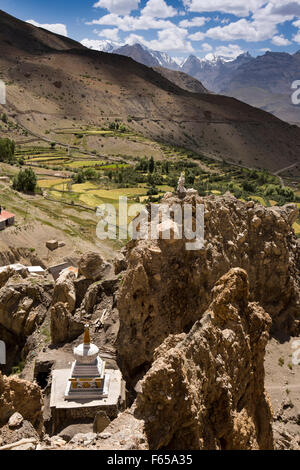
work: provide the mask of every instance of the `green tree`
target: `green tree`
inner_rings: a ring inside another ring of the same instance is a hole
[[[34,193],[36,189],[37,184],[37,180],[36,176],[34,172],[31,168],[27,168],[24,170],[25,171],[21,170],[20,171],[13,181],[13,189],[14,189],[20,192],[27,192]]]
[[[154,172],[155,166],[154,158],[152,157],[151,156],[149,163],[149,172],[152,174]]]
[[[12,162],[14,159],[15,147],[15,143],[14,141],[7,138],[2,138],[4,139],[0,139],[0,161],[5,162]]]

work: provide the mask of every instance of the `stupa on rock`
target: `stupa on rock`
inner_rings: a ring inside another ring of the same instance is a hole
[[[75,360],[72,365],[70,377],[67,386],[65,394],[65,400],[69,400],[76,401],[76,399],[85,400],[93,400],[108,397],[109,381],[109,375],[105,373],[105,362],[99,357],[99,349],[96,345],[91,343],[90,337],[89,326],[85,325],[84,340],[82,344],[74,348],[74,352]]]

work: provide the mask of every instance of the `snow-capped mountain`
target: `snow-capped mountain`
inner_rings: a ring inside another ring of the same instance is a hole
[[[152,50],[151,49],[147,49],[148,52],[158,61],[160,66],[174,70],[179,70],[180,68],[176,60],[175,60],[166,53]]]
[[[115,49],[116,49],[121,46],[119,45],[121,44],[107,40],[96,40],[82,39],[81,44],[90,49],[100,51],[102,52],[113,53]]]
[[[180,70],[178,64],[166,53],[152,50],[143,45],[139,43],[132,45],[126,45],[121,47],[114,50],[114,53],[127,56],[147,66],[152,67],[161,67],[168,68],[174,70]]]

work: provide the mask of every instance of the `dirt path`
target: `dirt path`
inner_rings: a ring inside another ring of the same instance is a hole
[[[279,175],[282,173],[290,169],[296,167],[294,166],[298,165],[298,162],[295,163],[289,166],[279,170],[273,173],[276,177],[277,175],[280,180],[281,184],[284,189],[285,185],[283,178]]]
[[[290,390],[300,390],[300,383],[298,384],[280,385],[269,385],[268,387],[267,383],[265,386],[268,391],[274,391],[279,390],[277,391],[284,390],[287,388]]]

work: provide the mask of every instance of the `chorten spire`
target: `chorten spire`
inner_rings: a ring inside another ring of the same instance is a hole
[[[83,341],[84,345],[86,345],[86,346],[91,344],[90,333],[89,329],[89,325],[87,323],[85,326],[84,336],[84,340]]]

